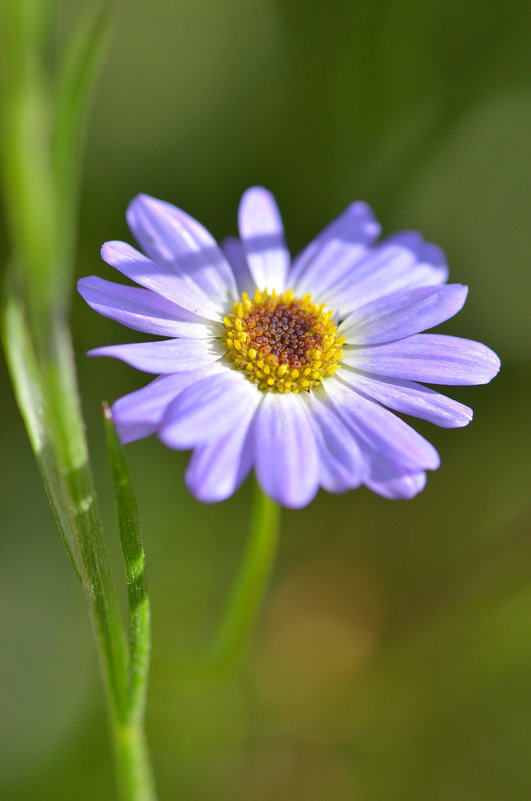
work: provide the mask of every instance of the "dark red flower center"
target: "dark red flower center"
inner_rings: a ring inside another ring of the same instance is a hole
[[[282,303],[259,306],[241,320],[249,336],[249,346],[265,354],[273,356],[278,364],[285,364],[298,369],[309,362],[307,351],[322,349],[323,336],[318,329],[322,329],[322,325],[317,317],[301,309],[295,301],[288,305]]]

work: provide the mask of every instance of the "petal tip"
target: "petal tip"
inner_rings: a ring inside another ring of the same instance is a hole
[[[152,196],[145,193],[139,193],[134,196],[128,205],[128,211],[140,205],[150,205],[154,203],[157,203],[157,199]]]
[[[76,287],[79,294],[84,298],[84,293],[90,286],[90,281],[97,277],[93,276],[84,276],[86,277],[79,278],[76,284]]]
[[[273,199],[273,195],[271,191],[261,185],[255,185],[246,189],[243,193],[241,197],[241,202],[247,202],[251,200],[264,200],[268,201]]]
[[[162,203],[163,202],[154,197],[144,193],[138,193],[129,203],[126,210],[126,220],[131,230],[135,233],[134,228],[137,222],[137,216],[152,212],[156,212]]]
[[[347,208],[347,210],[352,217],[358,218],[360,217],[365,218],[362,227],[362,229],[365,233],[374,237],[378,237],[381,232],[381,226],[372,207],[364,201],[360,201],[358,200],[351,203]]]
[[[463,428],[467,426],[472,422],[474,415],[473,410],[469,407],[462,405],[459,416],[455,415],[452,419],[447,427],[450,428]]]
[[[481,343],[477,343],[480,347],[480,351],[481,361],[476,378],[475,384],[487,384],[495,378],[501,369],[501,361],[499,356],[491,349],[487,346]]]
[[[86,356],[89,357],[105,356],[106,354],[101,352],[101,351],[105,351],[105,345],[104,347],[94,348],[93,348],[86,352]]]
[[[120,240],[112,240],[104,242],[100,249],[101,258],[109,265],[115,267],[118,260],[122,260],[127,253],[127,252],[132,250],[131,246]]]
[[[240,201],[238,215],[240,234],[255,233],[256,228],[260,234],[269,233],[283,233],[283,228],[278,207],[273,193],[264,187],[254,186],[247,189],[243,194]]]
[[[491,358],[492,374],[488,381],[493,380],[499,372],[501,368],[501,361],[498,355],[494,351],[490,350]]]

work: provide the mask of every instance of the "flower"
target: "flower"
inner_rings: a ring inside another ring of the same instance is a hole
[[[245,191],[239,207],[239,237],[223,241],[221,249],[203,226],[175,206],[145,195],[136,196],[127,210],[127,222],[146,255],[121,241],[107,242],[102,249],[102,259],[140,286],[124,286],[94,276],[80,279],[78,290],[92,309],[135,330],[168,337],[161,341],[106,346],[89,351],[89,355],[115,357],[144,372],[159,375],[152,383],[115,401],[111,412],[124,444],[156,433],[169,448],[194,450],[186,474],[187,487],[199,501],[214,502],[230,497],[254,467],[260,487],[274,500],[287,507],[301,508],[311,501],[320,486],[330,492],[343,492],[363,484],[387,499],[413,498],[426,484],[426,471],[439,468],[439,455],[433,446],[393,412],[414,416],[446,428],[466,426],[473,417],[470,408],[416,382],[467,386],[489,382],[499,370],[499,358],[482,343],[446,335],[421,333],[456,315],[465,302],[467,287],[445,283],[449,272],[442,251],[415,232],[400,232],[378,242],[380,226],[366,203],[354,202],[291,262],[280,215],[272,194],[259,186]]]

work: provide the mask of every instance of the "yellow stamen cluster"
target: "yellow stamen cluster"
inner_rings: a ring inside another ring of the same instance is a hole
[[[228,356],[238,368],[245,372],[246,376],[263,391],[291,392],[308,391],[337,369],[342,355],[341,349],[345,339],[337,336],[337,326],[332,320],[332,311],[325,311],[325,306],[313,303],[309,294],[297,299],[289,289],[280,295],[257,290],[252,301],[244,292],[241,301],[236,302],[231,313],[224,320],[226,332],[224,341]]]

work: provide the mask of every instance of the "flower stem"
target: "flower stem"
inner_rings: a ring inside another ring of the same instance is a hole
[[[204,666],[208,673],[228,670],[240,655],[253,630],[270,577],[273,566],[277,548],[280,523],[280,507],[265,494],[255,481],[253,493],[253,503],[247,543],[239,572],[236,578],[218,631],[204,661]]]
[[[253,491],[253,500],[248,537],[238,573],[233,583],[223,616],[212,641],[203,655],[181,657],[172,667],[172,683],[176,673],[180,679],[188,679],[192,680],[215,677],[231,669],[244,649],[253,631],[267,587],[273,566],[277,548],[280,523],[280,507],[265,494],[255,481]]]
[[[118,780],[122,801],[156,801],[156,793],[148,750],[142,722],[136,720],[128,724],[115,723],[114,730],[115,755]]]

